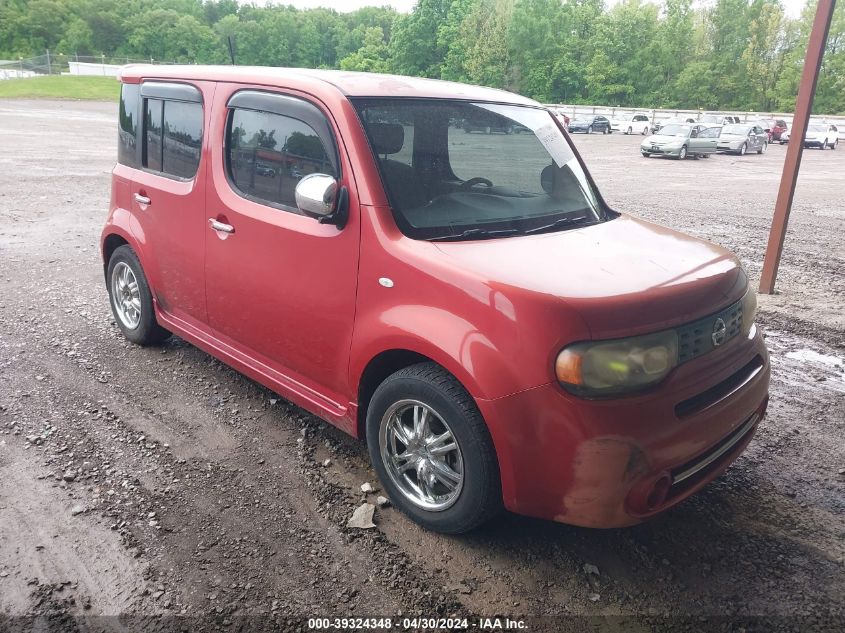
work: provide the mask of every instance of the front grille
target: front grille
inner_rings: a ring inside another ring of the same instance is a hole
[[[764,368],[764,363],[762,357],[758,355],[748,363],[733,374],[719,383],[699,394],[677,404],[675,408],[675,414],[680,419],[699,413],[734,395],[746,387]]]
[[[741,300],[722,311],[686,325],[676,328],[679,346],[679,363],[690,361],[711,351],[717,346],[714,342],[714,327],[720,318],[724,323],[725,327],[724,339],[719,342],[719,347],[739,334],[742,322],[742,304]]]

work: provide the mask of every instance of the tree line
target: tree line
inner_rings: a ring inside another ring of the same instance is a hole
[[[411,13],[403,14],[387,7],[366,7],[346,14],[327,9],[300,10],[290,6],[245,4],[232,0],[0,0],[0,60],[40,54],[46,50],[66,54],[119,56],[191,63],[229,63],[228,37],[233,39],[237,64],[325,68],[385,72],[462,81],[507,89],[547,102],[646,107],[792,111],[817,0],[809,0],[799,18],[788,18],[778,0],[721,0],[697,9],[692,0],[663,0],[659,5],[641,0],[623,0],[608,9],[601,0],[419,0]],[[837,5],[819,81],[814,110],[828,114],[845,113],[845,1]]]

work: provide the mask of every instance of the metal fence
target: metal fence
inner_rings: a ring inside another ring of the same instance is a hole
[[[578,116],[603,115],[612,120],[635,114],[644,114],[649,117],[652,124],[665,121],[692,118],[698,121],[705,114],[738,116],[742,122],[753,122],[763,119],[781,119],[791,126],[793,117],[793,113],[725,111],[707,110],[662,109],[627,108],[623,107],[559,104],[547,104],[547,107],[553,108],[565,114],[571,118]],[[836,124],[842,136],[845,131],[845,116],[814,115],[812,120]]]
[[[45,50],[45,54],[28,58],[20,58],[16,60],[0,60],[0,79],[28,78],[36,76],[67,74],[103,75],[114,76],[114,69],[129,63],[173,63],[160,61],[152,58],[141,59],[122,56],[90,56],[74,54],[69,55]]]

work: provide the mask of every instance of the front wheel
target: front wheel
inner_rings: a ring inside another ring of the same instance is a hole
[[[139,260],[133,249],[127,245],[123,245],[114,251],[109,261],[107,273],[107,284],[112,311],[118,326],[125,337],[132,342],[144,346],[152,345],[164,341],[170,336],[170,332],[159,326],[155,318],[154,307],[150,289]]]
[[[644,136],[648,134],[649,130],[648,126],[647,126],[643,128],[642,135],[644,135]]]
[[[761,147],[758,151],[758,154],[763,154],[767,149],[768,143],[766,143],[764,142]]]
[[[821,151],[822,150],[825,150],[827,146],[826,141],[824,142],[822,142],[819,147]]]
[[[628,127],[626,132],[624,132],[628,135],[631,135],[632,133],[632,128],[630,127]]]
[[[592,134],[593,132],[593,128],[592,126],[588,126],[586,133],[588,134]]]
[[[687,156],[687,148],[686,146],[682,146],[679,152],[678,159],[680,160],[684,160]]]
[[[394,505],[416,522],[430,530],[452,534],[467,532],[487,521],[501,509],[501,488],[497,458],[488,430],[474,401],[454,376],[435,363],[421,363],[400,370],[388,377],[376,390],[368,407],[366,427],[368,448],[374,468]]]
[[[744,142],[739,151],[739,155],[742,156],[743,156],[746,154],[747,150],[747,144],[745,143]]]
[[[642,156],[645,158],[649,158],[650,156],[650,154],[646,152],[641,152]]]

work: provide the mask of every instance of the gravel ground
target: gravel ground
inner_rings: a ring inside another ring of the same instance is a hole
[[[622,530],[589,530],[507,515],[469,536],[447,537],[423,531],[388,506],[375,511],[376,530],[352,530],[345,525],[356,506],[380,493],[364,447],[175,337],[157,350],[133,347],[121,337],[108,308],[97,244],[109,201],[109,172],[115,159],[116,105],[96,103],[0,101],[0,629],[52,631],[305,630],[307,616],[461,616],[483,629],[479,616],[520,616],[531,630],[653,630],[842,631],[845,627],[845,295],[844,151],[806,151],[776,296],[762,298],[760,320],[767,333],[774,367],[769,415],[749,449],[726,474],[693,498],[646,524]],[[575,138],[609,203],[618,208],[720,243],[738,253],[754,276],[758,276],[785,149],[775,145],[766,155],[679,161],[641,158],[636,148],[641,138],[616,135]],[[375,493],[359,491],[369,481]]]

